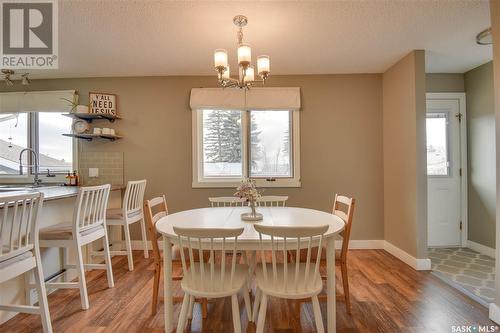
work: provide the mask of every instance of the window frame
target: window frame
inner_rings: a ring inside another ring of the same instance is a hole
[[[262,110],[238,110],[242,112],[242,147],[243,177],[205,177],[203,173],[203,109],[192,110],[192,188],[230,188],[238,186],[243,178],[249,176],[250,171],[249,167],[250,155],[250,137],[249,133],[250,121],[250,111],[257,112]],[[256,182],[257,186],[262,187],[301,187],[300,168],[300,111],[296,110],[283,110],[291,112],[291,119],[290,123],[291,129],[291,147],[292,155],[290,159],[291,163],[292,177],[277,177],[273,178],[267,177],[252,177]]]
[[[39,157],[39,112],[18,112],[27,114],[27,143],[28,147],[34,150]],[[32,180],[36,171],[34,166],[28,168],[26,172],[22,175],[18,174],[0,174],[0,178],[2,181],[9,182],[9,180],[16,181],[22,180],[27,182]],[[72,138],[72,162],[73,170],[78,170],[78,154],[79,146],[78,141],[74,138]],[[49,178],[51,183],[56,182],[64,181],[67,174],[66,171],[51,171],[51,174],[57,175],[53,178]],[[34,162],[32,154],[28,154],[28,164],[33,166]],[[40,178],[45,178],[44,175],[43,170],[38,170]],[[63,113],[62,111],[57,113]],[[69,129],[70,133],[71,129]]]

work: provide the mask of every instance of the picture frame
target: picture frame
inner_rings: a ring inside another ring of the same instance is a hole
[[[94,114],[104,114],[108,115],[117,116],[118,114],[117,109],[118,111],[118,98],[116,94],[97,92],[89,92],[89,113]]]

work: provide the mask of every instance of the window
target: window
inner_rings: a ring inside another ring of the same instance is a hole
[[[237,185],[242,178],[249,177],[256,180],[259,186],[270,187],[300,187],[299,158],[299,116],[298,111],[252,110],[248,111],[230,110],[199,110],[193,112],[193,187],[232,187]]]
[[[221,178],[228,177],[243,177],[243,161],[242,122],[242,112],[225,110],[221,111],[207,110],[203,112],[203,124],[202,128],[203,136],[203,176],[208,178],[211,177],[217,177]]]
[[[428,113],[426,121],[427,158],[427,174],[430,176],[449,176],[448,147],[448,122],[447,113]]]
[[[0,114],[0,175],[19,175],[19,155],[22,149],[27,148],[33,149],[39,153],[39,157],[40,173],[46,173],[48,168],[53,173],[65,173],[74,169],[73,162],[73,142],[72,138],[62,136],[63,133],[71,133],[72,120],[58,112],[30,112],[32,113]],[[23,153],[23,165],[29,165],[34,164],[32,160],[31,154]],[[23,168],[24,174],[32,172],[31,168]]]
[[[45,171],[48,169],[55,172],[66,172],[73,169],[73,138],[61,135],[64,133],[71,133],[72,119],[57,112],[38,112],[38,148],[40,159],[40,170]]]
[[[26,113],[22,113],[18,114],[0,114],[0,175],[19,174],[19,152],[28,146],[28,117]],[[22,163],[26,163],[26,159]]]
[[[250,159],[251,163],[250,174],[251,178],[258,177],[292,177],[291,160],[291,154],[292,148],[290,138],[290,131],[292,123],[291,111],[250,111]]]

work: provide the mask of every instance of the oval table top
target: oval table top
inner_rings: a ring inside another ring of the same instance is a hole
[[[252,222],[242,221],[240,214],[250,212],[250,207],[211,207],[182,211],[160,218],[156,224],[157,231],[163,235],[175,240],[177,236],[173,230],[173,226],[191,227],[198,228],[227,228],[244,227],[244,233],[238,237],[239,247],[245,244],[250,245],[257,245],[259,242],[259,234],[252,225],[256,223],[267,225],[280,226],[312,226],[329,225],[329,228],[324,235],[325,238],[334,236],[344,229],[344,223],[342,219],[330,213],[306,208],[288,207],[258,207],[257,212],[263,214],[263,220],[258,222]]]

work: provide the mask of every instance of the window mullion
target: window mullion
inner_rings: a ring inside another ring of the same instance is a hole
[[[243,113],[244,126],[243,127],[243,152],[244,150],[243,159],[243,177],[248,178],[250,177],[251,151],[251,131],[250,114],[250,110],[245,110]]]
[[[38,127],[39,121],[38,116],[39,116],[37,112],[29,112],[28,115],[28,147],[34,150],[39,157],[39,132]],[[28,157],[27,162],[31,167],[26,168],[29,174],[34,174],[36,170],[35,169],[36,167],[34,166],[35,162],[33,155],[34,154],[28,153]]]

